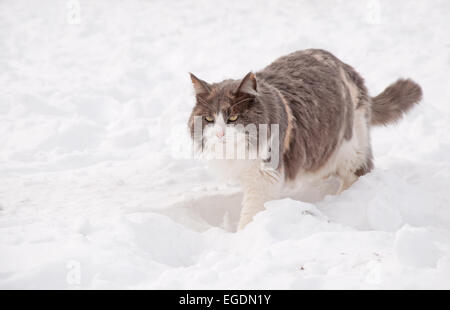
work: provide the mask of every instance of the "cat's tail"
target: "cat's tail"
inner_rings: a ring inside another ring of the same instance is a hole
[[[371,111],[372,109],[371,125],[386,125],[394,122],[398,120],[409,110],[422,99],[422,91],[420,85],[409,79],[400,79],[389,86],[380,94],[372,99],[372,104]]]

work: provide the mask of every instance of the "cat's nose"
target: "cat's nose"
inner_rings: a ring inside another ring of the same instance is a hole
[[[224,136],[224,132],[225,131],[221,130],[216,132],[216,136],[220,139]]]

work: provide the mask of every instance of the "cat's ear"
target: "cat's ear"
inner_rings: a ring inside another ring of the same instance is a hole
[[[239,94],[245,94],[253,96],[257,97],[256,96],[258,95],[257,88],[257,84],[255,75],[251,72],[249,72],[242,80],[237,90],[238,95]]]
[[[194,74],[190,73],[190,77],[193,84],[193,85],[195,92],[196,95],[209,94],[211,90],[211,88],[208,84],[208,83],[196,77]]]

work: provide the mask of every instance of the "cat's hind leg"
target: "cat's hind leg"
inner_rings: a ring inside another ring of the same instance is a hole
[[[358,177],[353,173],[347,173],[349,174],[342,175],[338,175],[338,176],[340,179],[341,183],[339,188],[336,194],[340,194],[343,191],[349,188],[353,183],[357,181]]]
[[[351,139],[343,141],[339,154],[338,159],[336,175],[341,179],[341,185],[338,191],[338,194],[344,190],[348,189],[359,177],[369,172],[373,167],[372,154],[370,141],[369,120],[365,108],[367,106],[363,106],[356,110],[355,109]]]

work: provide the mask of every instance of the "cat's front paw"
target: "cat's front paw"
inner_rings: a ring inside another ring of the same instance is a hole
[[[238,224],[237,231],[240,231],[244,229],[247,225],[249,223],[253,220],[252,219],[251,217],[247,218],[241,218]]]

